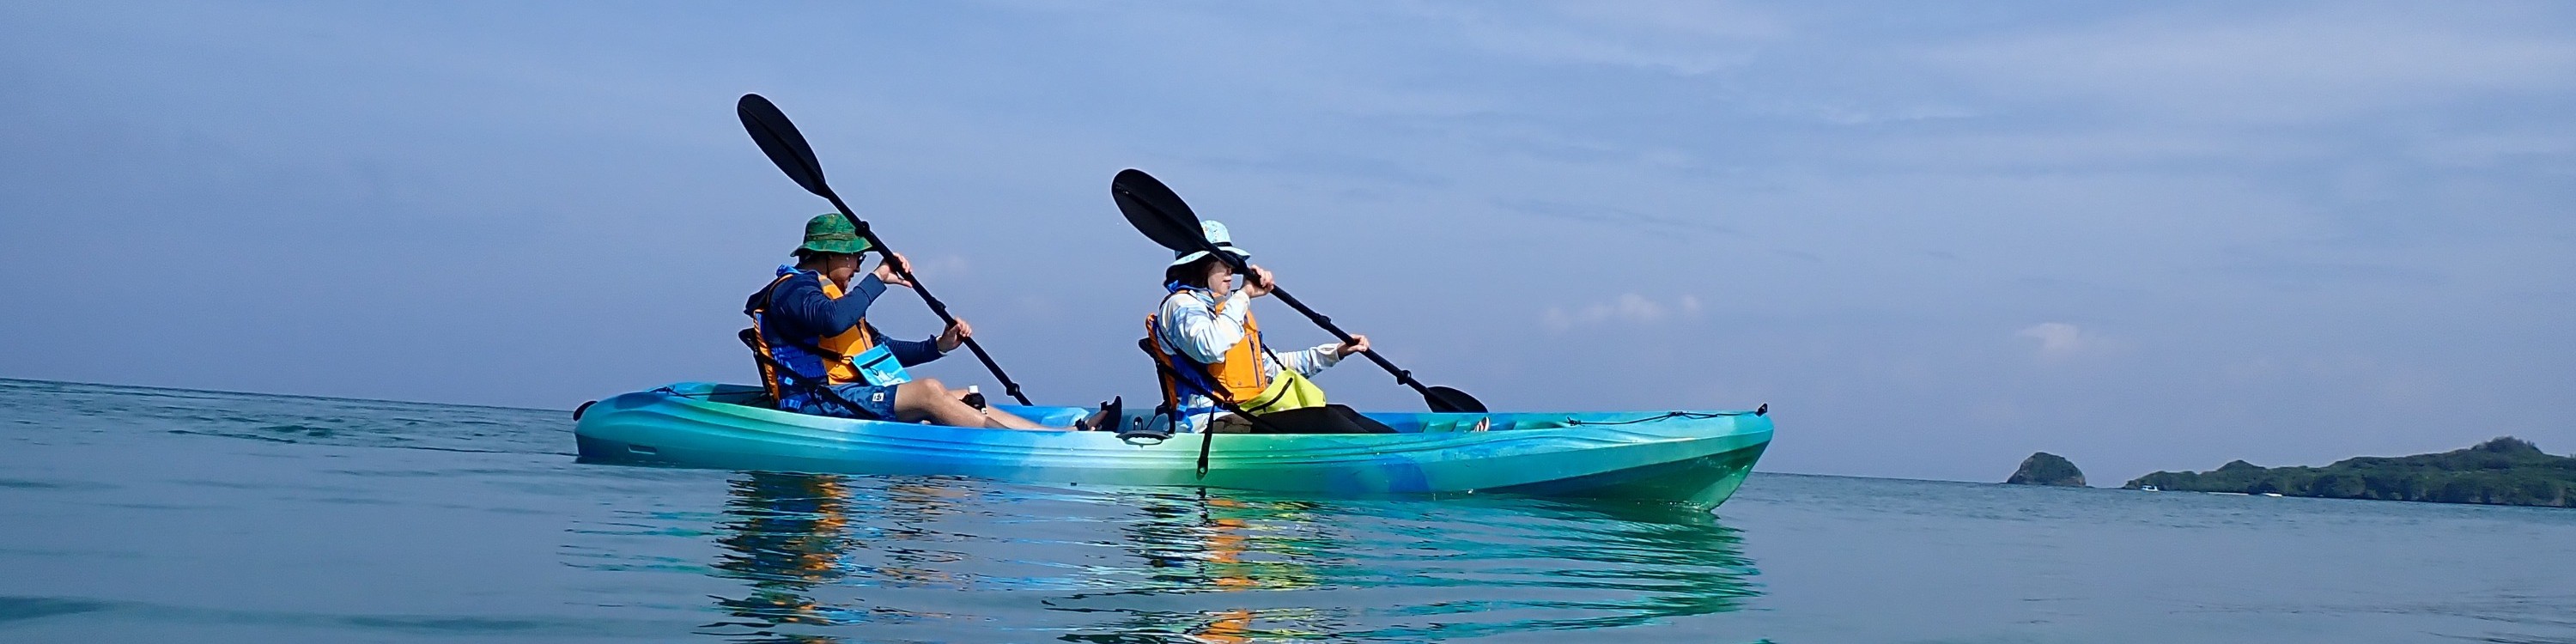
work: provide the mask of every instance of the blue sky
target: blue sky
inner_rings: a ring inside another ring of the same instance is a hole
[[[738,129],[733,98],[760,91],[800,121],[837,186],[1038,397],[1077,404],[1150,391],[1151,370],[1134,347],[1165,254],[1125,226],[1105,193],[1115,170],[1147,168],[1236,233],[1294,291],[1423,376],[1511,409],[1774,408],[1781,429],[1764,470],[1998,481],[2032,450],[2065,454],[2106,485],[2155,469],[2206,469],[2237,457],[2277,465],[2447,449],[2510,433],[2563,453],[2576,445],[2576,94],[2576,8],[2562,3],[1873,3],[995,3],[956,4],[10,3],[0,9],[0,258],[0,376],[556,408],[673,380],[747,380],[738,308],[823,204],[780,176]],[[1381,373],[1354,362],[1321,378],[1337,400],[1380,409],[1419,406]],[[876,315],[889,331],[926,337],[935,321],[900,293]],[[1284,343],[1326,339],[1282,307],[1264,305],[1265,326]],[[990,382],[963,356],[926,369],[956,382]]]

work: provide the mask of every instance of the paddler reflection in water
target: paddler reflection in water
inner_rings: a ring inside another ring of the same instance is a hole
[[[867,276],[853,280],[870,245],[843,214],[826,213],[808,221],[803,242],[794,252],[798,264],[778,267],[776,280],[749,298],[744,311],[754,319],[756,336],[746,334],[759,358],[765,388],[780,410],[839,417],[1003,429],[1055,430],[1001,410],[981,409],[962,400],[966,392],[950,390],[935,378],[912,378],[902,369],[931,361],[958,347],[973,329],[959,319],[932,340],[885,339],[865,318],[869,307],[889,286],[911,287],[896,268],[906,262],[901,254],[889,253]]]
[[[749,626],[778,642],[840,642],[838,638],[780,633],[769,629],[788,624],[831,626],[894,618],[940,618],[948,615],[910,611],[880,604],[861,606],[846,602],[838,605],[815,595],[838,585],[845,591],[877,585],[961,588],[955,578],[939,566],[962,560],[953,554],[896,546],[892,542],[937,540],[949,537],[916,526],[956,512],[955,499],[964,495],[950,488],[897,482],[857,495],[843,477],[830,475],[751,472],[731,483],[717,544],[723,549],[714,565],[716,575],[748,581],[752,594],[742,598],[714,597],[723,611],[748,621],[718,622],[707,626]],[[881,535],[875,544],[860,541],[862,533]],[[859,552],[877,553],[881,560],[856,559]]]
[[[1209,497],[1203,489],[1193,503],[1176,496],[1147,495],[1136,503],[1140,519],[1126,529],[1130,549],[1150,565],[1150,583],[1133,591],[1191,597],[1234,607],[1209,611],[1137,611],[1135,620],[1123,626],[1126,641],[1165,641],[1165,635],[1180,635],[1192,641],[1226,644],[1268,639],[1307,639],[1330,630],[1323,615],[1315,608],[1280,606],[1278,600],[1257,602],[1268,606],[1256,610],[1207,591],[1290,591],[1320,587],[1325,582],[1320,569],[1338,558],[1333,548],[1347,539],[1331,533],[1331,525],[1313,520],[1317,505],[1293,501],[1248,501]],[[1235,600],[1256,603],[1234,595]]]
[[[751,473],[748,478],[733,481],[725,513],[732,519],[722,526],[726,532],[716,541],[724,550],[714,567],[723,575],[752,581],[753,595],[740,599],[717,597],[719,606],[730,613],[756,622],[710,624],[766,628],[788,623],[831,625],[847,610],[831,608],[809,595],[816,588],[836,582],[847,574],[839,563],[849,546],[848,494],[839,478],[825,475]]]
[[[1179,253],[1164,274],[1166,294],[1157,313],[1147,317],[1146,350],[1156,361],[1165,403],[1158,412],[1183,431],[1286,433],[1391,433],[1395,430],[1339,405],[1327,405],[1323,392],[1308,378],[1348,356],[1370,348],[1365,335],[1353,335],[1351,340],[1282,353],[1270,350],[1249,307],[1252,299],[1269,295],[1275,284],[1270,270],[1247,264],[1252,273],[1240,289],[1234,288],[1235,273],[1228,263],[1206,251]],[[1204,236],[1217,250],[1248,260],[1250,253],[1234,246],[1224,224],[1212,220],[1201,223]]]

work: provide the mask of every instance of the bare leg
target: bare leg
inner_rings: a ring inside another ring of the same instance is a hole
[[[895,409],[898,420],[905,422],[929,421],[936,424],[961,427],[1031,430],[1065,430],[1069,428],[1047,427],[998,409],[977,410],[958,399],[961,392],[952,392],[936,379],[924,378],[905,383],[896,388]]]

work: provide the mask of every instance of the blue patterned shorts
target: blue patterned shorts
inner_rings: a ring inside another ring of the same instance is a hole
[[[806,396],[796,411],[807,414],[875,420],[892,421],[897,419],[894,409],[896,390],[900,385],[876,385],[852,383],[829,386],[835,394],[859,407],[854,413],[831,401],[825,400],[818,396]]]

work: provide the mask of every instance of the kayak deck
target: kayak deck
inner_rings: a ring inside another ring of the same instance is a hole
[[[996,430],[820,417],[745,405],[760,394],[755,386],[684,383],[600,400],[580,415],[575,431],[582,462],[750,470],[889,475],[956,475],[1025,483],[1091,485],[1191,486],[1344,496],[1504,493],[1656,500],[1711,508],[1739,487],[1768,443],[1772,428],[1768,417],[1751,412],[1435,413],[1372,413],[1367,415],[1398,430],[1395,434],[1224,434],[1213,436],[1206,475],[1196,472],[1202,434],[1182,434],[1154,446],[1129,444],[1106,432]],[[1084,408],[996,406],[1043,423],[1061,426],[1090,412]],[[1468,431],[1481,419],[1491,419],[1490,431]]]

